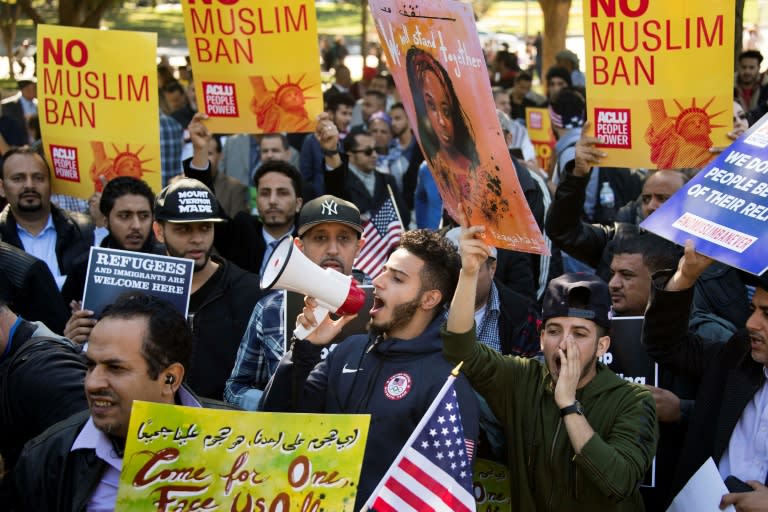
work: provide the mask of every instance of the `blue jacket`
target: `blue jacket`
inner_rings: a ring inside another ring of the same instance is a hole
[[[442,344],[439,334],[444,317],[439,314],[418,338],[407,340],[362,334],[351,336],[337,346],[324,361],[319,362],[321,348],[303,340],[296,341],[292,351],[286,354],[265,393],[263,409],[269,411],[317,412],[356,414],[371,414],[371,420],[354,510],[359,510],[392,463],[445,382],[453,367],[442,355]],[[462,375],[455,381],[465,438],[476,442],[478,434],[478,407],[477,400],[466,378]],[[290,391],[294,397],[286,396]]]

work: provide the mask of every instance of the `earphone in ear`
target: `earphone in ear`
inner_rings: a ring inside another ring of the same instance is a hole
[[[173,384],[175,379],[173,375],[167,375],[165,380],[165,384]]]

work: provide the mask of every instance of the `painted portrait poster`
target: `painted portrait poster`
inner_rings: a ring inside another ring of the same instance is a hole
[[[45,154],[52,171],[53,192],[87,199],[96,191],[101,191],[105,183],[118,176],[129,176],[145,180],[156,192],[160,191],[161,175],[156,63],[157,36],[153,33],[87,29],[39,24],[37,33],[38,99],[40,125]]]
[[[369,4],[387,59],[412,127],[436,182],[447,211],[454,219],[460,202],[471,223],[486,225],[487,240],[491,245],[532,253],[547,254],[543,238],[522,192],[497,118],[483,53],[480,46],[471,5],[452,0],[431,2],[427,4],[409,5],[390,0],[371,0]]]
[[[316,118],[323,110],[315,3],[301,0],[182,0],[186,36],[193,68],[198,108],[209,116],[208,126],[213,132],[230,133],[310,132],[314,130]]]
[[[635,2],[613,0],[585,0],[584,11],[588,117],[592,124],[594,136],[602,141],[601,147],[609,155],[601,164],[607,167],[635,167],[665,169],[702,167],[715,157],[710,148],[727,146],[730,141],[726,135],[732,128],[732,93],[734,26],[733,2],[728,0],[695,1],[640,0]],[[701,71],[705,62],[706,72]]]

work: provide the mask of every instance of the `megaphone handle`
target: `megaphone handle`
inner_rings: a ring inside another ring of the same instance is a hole
[[[307,330],[302,324],[297,324],[297,325],[293,333],[296,338],[301,339],[306,339],[317,327],[313,327]],[[329,312],[329,308],[318,305],[313,312],[318,325],[324,321]]]

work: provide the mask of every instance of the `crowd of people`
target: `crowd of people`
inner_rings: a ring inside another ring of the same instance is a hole
[[[455,161],[471,167],[477,155],[466,135],[472,128],[462,112],[441,105],[453,103],[434,60],[417,52],[408,56],[409,72],[425,94],[415,99],[420,126],[411,126],[391,74],[383,68],[355,83],[346,65],[343,41],[328,44],[322,60],[333,75],[315,133],[211,134],[196,106],[190,67],[158,66],[163,189],[156,195],[142,179],[118,176],[87,200],[53,195],[51,171],[41,152],[34,79],[19,80],[19,93],[3,101],[0,124],[0,260],[0,452],[3,464],[0,502],[14,510],[104,510],[113,509],[133,400],[257,411],[363,413],[372,415],[355,509],[362,506],[416,426],[455,363],[465,363],[456,386],[465,440],[473,455],[498,461],[510,468],[513,510],[663,510],[705,460],[712,456],[723,479],[734,475],[753,490],[725,494],[721,501],[742,510],[768,510],[765,416],[768,393],[768,281],[709,260],[688,244],[684,250],[640,228],[638,224],[678,191],[699,169],[629,169],[600,167],[604,154],[589,133],[584,77],[577,55],[565,49],[544,76],[545,96],[531,92],[533,76],[518,68],[513,54],[502,49],[489,62],[493,101],[522,192],[553,254],[541,256],[487,246],[481,239],[485,226],[470,226],[460,211],[453,219],[444,211],[437,181]],[[312,262],[374,287],[368,332],[350,336],[329,353],[325,349],[353,317],[316,317],[317,300],[309,296],[299,317],[286,319],[284,293],[260,288],[260,279],[275,248],[287,237],[296,237],[296,247]],[[194,260],[188,319],[161,300],[137,291],[123,295],[97,318],[81,304],[92,245]],[[645,315],[642,345],[659,364],[658,386],[632,384],[611,371],[602,360],[611,347],[636,341],[611,336],[611,318]],[[373,279],[354,266],[364,242],[364,224],[392,194],[405,228],[399,244]],[[739,55],[734,83],[733,139],[768,110],[768,79],[760,71],[762,55],[750,49]],[[524,122],[528,106],[548,106],[556,142],[550,169],[539,169]],[[193,193],[207,208],[181,209],[180,198]],[[296,323],[312,331],[302,338],[292,335]],[[641,485],[655,467],[655,486]]]

